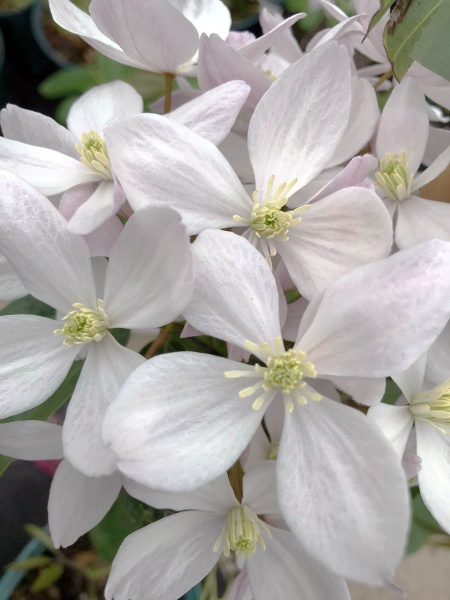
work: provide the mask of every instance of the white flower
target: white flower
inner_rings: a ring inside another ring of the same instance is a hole
[[[31,315],[4,316],[0,318],[0,330],[3,340],[0,373],[0,415],[4,417],[20,413],[46,400],[60,385],[81,348],[88,347],[87,357],[67,412],[64,428],[65,455],[74,466],[88,475],[102,475],[115,470],[115,456],[101,443],[100,430],[103,413],[130,372],[144,361],[142,356],[119,345],[108,331],[111,327],[146,329],[164,325],[178,316],[189,300],[193,281],[189,241],[177,213],[167,208],[150,208],[132,216],[123,230],[110,255],[103,292],[100,301],[94,282],[89,251],[83,238],[69,234],[64,218],[48,200],[24,181],[6,172],[1,172],[0,213],[0,247],[21,279],[28,292],[67,315],[60,326],[53,320]]]
[[[448,500],[450,492],[450,370],[447,369],[447,379],[434,387],[424,380],[427,358],[425,353],[407,370],[392,376],[404,395],[408,403],[404,406],[381,404],[370,409],[368,414],[378,425],[392,444],[400,459],[403,457],[409,436],[414,424],[418,456],[421,460],[421,465],[417,475],[422,498],[432,514],[444,529],[450,533],[450,508]]]
[[[186,352],[157,356],[134,371],[107,412],[103,429],[105,442],[118,454],[118,468],[129,477],[155,488],[176,491],[194,488],[226,471],[245,449],[271,402],[278,404],[278,411],[287,408],[277,463],[280,504],[285,521],[312,555],[341,576],[377,585],[390,578],[394,567],[402,555],[407,528],[408,499],[405,480],[398,460],[380,432],[360,412],[321,396],[306,383],[312,378],[379,378],[408,366],[430,346],[447,321],[449,310],[445,302],[450,284],[450,245],[437,240],[394,255],[383,261],[354,270],[330,285],[322,296],[311,302],[303,317],[294,349],[285,352],[281,339],[277,286],[265,260],[241,237],[228,232],[210,231],[200,234],[193,246],[196,277],[193,299],[183,314],[196,329],[251,351],[259,359],[256,367],[218,357]],[[367,546],[367,539],[378,541]]]
[[[392,243],[392,225],[389,215],[373,191],[357,188],[341,189],[309,206],[304,205],[289,211],[282,210],[293,194],[316,177],[332,158],[346,128],[351,102],[351,82],[348,53],[331,42],[306,55],[288,69],[272,86],[257,106],[250,122],[248,141],[249,151],[255,174],[256,188],[251,199],[229,164],[215,146],[197,136],[186,128],[157,115],[148,116],[145,135],[135,119],[118,119],[106,128],[106,137],[113,166],[134,210],[152,203],[164,203],[179,211],[190,234],[197,234],[205,229],[235,227],[243,228],[243,233],[270,260],[277,252],[282,257],[296,286],[308,298],[341,274],[357,266],[387,256]],[[119,140],[128,139],[130,144],[124,148]],[[149,139],[153,148],[149,152]]]
[[[69,0],[50,0],[50,7],[53,17],[57,24],[71,32],[81,36],[86,42],[103,54],[120,63],[154,72],[174,74],[184,71],[196,63],[200,34],[218,33],[224,40],[230,31],[231,19],[228,8],[219,0],[135,0],[131,6],[128,0],[92,0],[89,7],[90,16],[81,10]]]
[[[158,600],[176,600],[207,575],[218,561],[222,552],[227,558],[231,554],[245,561],[248,584],[253,594],[248,598],[297,600],[301,596],[323,600],[350,600],[345,581],[333,575],[308,555],[290,532],[271,526],[264,520],[264,515],[278,512],[272,464],[254,467],[243,477],[243,496],[240,502],[236,499],[226,474],[193,492],[181,494],[154,492],[131,483],[126,487],[130,493],[153,506],[184,511],[158,521],[130,535],[123,543],[114,560],[106,591],[106,598],[118,600]]]
[[[441,153],[423,173],[417,173],[426,149],[429,129],[429,123],[424,95],[416,81],[406,76],[393,91],[382,113],[376,141],[376,154],[380,161],[379,170],[376,174],[376,180],[391,214],[397,213],[395,229],[395,242],[401,249],[433,238],[450,239],[450,204],[420,198],[415,194],[425,185],[437,177],[450,163],[450,145]]]

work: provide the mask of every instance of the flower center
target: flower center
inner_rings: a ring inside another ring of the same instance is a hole
[[[297,182],[297,178],[288,183],[283,183],[273,190],[275,176],[270,176],[265,197],[261,204],[258,198],[258,192],[256,189],[253,194],[253,203],[252,211],[249,217],[244,217],[237,215],[232,216],[235,221],[251,227],[254,238],[251,242],[255,245],[259,239],[265,240],[268,251],[267,259],[271,256],[275,256],[277,252],[272,240],[276,237],[281,241],[288,241],[289,228],[297,225],[303,220],[295,216],[309,209],[308,205],[301,206],[292,211],[282,211],[289,198],[289,193]]]
[[[244,343],[244,347],[260,358],[266,363],[266,367],[259,365],[254,365],[254,371],[225,371],[225,377],[230,378],[248,377],[261,379],[255,385],[242,389],[238,395],[243,398],[251,396],[262,390],[262,394],[253,401],[252,408],[257,411],[267,402],[271,401],[280,390],[283,394],[286,412],[292,412],[294,408],[294,400],[300,405],[305,405],[309,399],[315,401],[321,401],[321,396],[306,384],[303,377],[316,378],[316,371],[313,364],[306,360],[306,353],[293,349],[286,351],[281,338],[277,338],[272,346],[268,343],[264,343],[260,346],[248,341]]]
[[[79,303],[72,304],[75,309],[68,314],[61,320],[66,321],[63,328],[54,331],[54,335],[58,336],[63,335],[67,337],[64,341],[64,346],[71,347],[74,345],[86,344],[93,341],[97,342],[101,341],[106,334],[110,324],[108,317],[104,309],[104,304],[103,300],[98,300],[98,304],[97,311],[90,309]]]
[[[221,549],[225,556],[229,557],[231,551],[235,552],[238,557],[243,558],[249,558],[256,552],[258,543],[261,548],[264,552],[266,545],[261,533],[261,528],[271,538],[270,528],[246,505],[241,505],[231,510],[228,515],[219,537],[215,542],[213,550],[217,552]]]
[[[269,460],[277,460],[278,456],[279,448],[279,444],[277,444],[273,446],[270,451],[267,458]]]
[[[410,404],[410,409],[416,420],[421,420],[429,423],[443,433],[450,433],[450,379],[447,379],[444,383],[428,391],[420,393],[415,395]]]
[[[380,169],[375,175],[377,182],[387,196],[393,200],[403,201],[409,197],[411,193],[411,188],[414,177],[414,173],[410,172],[406,149],[400,155],[387,153],[380,161]]]
[[[106,180],[111,180],[113,179],[110,166],[110,163],[106,146],[104,139],[96,132],[92,130],[90,132],[81,134],[81,144],[77,144],[76,148],[80,156],[81,161],[89,170],[90,174],[99,175]]]

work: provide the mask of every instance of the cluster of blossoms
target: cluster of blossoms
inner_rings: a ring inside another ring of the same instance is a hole
[[[67,0],[49,0],[56,22],[117,62],[166,75],[165,115],[159,102],[145,113],[142,97],[120,80],[91,89],[72,105],[66,129],[45,116],[10,105],[2,111],[0,149],[0,298],[7,301],[29,294],[58,310],[57,320],[31,315],[1,316],[0,418],[15,416],[46,401],[63,382],[74,360],[85,360],[62,426],[38,421],[18,421],[0,424],[0,452],[29,460],[62,459],[54,477],[49,504],[50,533],[56,546],[68,546],[100,521],[122,490],[153,507],[176,512],[130,535],[116,554],[105,596],[117,600],[176,600],[227,557],[237,572],[227,600],[349,599],[346,579],[374,586],[390,585],[405,549],[410,521],[409,480],[418,481],[425,504],[443,528],[450,533],[450,204],[430,200],[420,191],[450,164],[450,141],[446,131],[429,124],[444,119],[431,100],[450,110],[450,84],[415,64],[401,83],[396,82],[380,115],[374,82],[390,69],[381,42],[382,22],[363,40],[369,18],[378,7],[376,0],[355,0],[357,15],[350,18],[330,2],[321,2],[339,24],[315,36],[302,52],[290,29],[303,13],[286,19],[265,9],[261,14],[262,38],[230,31],[230,13],[220,0],[139,0],[91,0],[89,16]],[[173,322],[186,322],[182,337],[208,335],[227,343],[228,357],[187,351],[155,354]],[[146,356],[118,343],[109,330],[122,327],[155,342]],[[387,377],[392,377],[404,394],[395,407],[381,402]],[[355,50],[377,63],[358,72],[354,63]],[[301,297],[288,305],[283,292],[296,289]],[[186,75],[198,77],[199,90],[188,85]],[[178,91],[170,94],[173,78],[179,82]]]

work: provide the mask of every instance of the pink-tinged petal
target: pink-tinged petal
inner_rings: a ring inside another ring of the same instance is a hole
[[[422,391],[424,383],[425,374],[425,370],[428,360],[428,353],[425,353],[417,359],[408,369],[396,374],[391,374],[391,376],[394,381],[401,390],[408,402],[411,402],[414,396]],[[434,344],[430,347],[433,348]]]
[[[219,147],[220,150],[228,161],[243,184],[251,184],[250,194],[254,189],[254,176],[253,171],[249,157],[248,152],[246,135],[236,132],[232,130]]]
[[[376,158],[369,154],[365,154],[362,156],[358,156],[354,158],[333,178],[319,191],[308,201],[314,202],[330,195],[335,192],[344,188],[355,187],[367,187],[365,180],[368,175],[377,168],[378,162]]]
[[[91,257],[104,256],[108,257],[123,228],[123,226],[119,218],[115,216],[109,218],[93,232],[84,236],[84,238],[89,248]],[[63,196],[59,205],[59,209],[62,215],[69,221],[75,213],[87,200],[91,198],[99,184],[88,184],[84,186],[78,186],[66,192]]]
[[[0,317],[0,331],[2,342],[0,366],[0,418],[4,418],[21,413],[38,405],[47,400],[63,381],[69,370],[79,350],[77,346],[70,348],[63,346],[62,338],[54,335],[54,331],[57,327],[57,322],[49,319],[32,315],[14,315]]]
[[[279,296],[275,279],[264,257],[246,240],[242,237],[230,232],[214,231],[206,231],[199,235],[192,248],[194,263],[195,279],[192,299],[183,313],[187,321],[199,330],[241,347],[245,341],[250,341],[259,345],[265,342],[272,343],[274,339],[281,337],[279,317]]]
[[[330,167],[341,164],[352,158],[363,148],[369,143],[375,131],[380,116],[376,94],[373,87],[367,80],[356,77],[352,77],[352,97],[349,122],[341,140],[331,160],[327,166]]]
[[[442,128],[430,127],[427,148],[422,161],[424,165],[429,166],[450,146],[450,130]],[[416,180],[422,176],[419,173],[412,185],[418,181]]]
[[[24,460],[50,460],[63,458],[62,437],[62,428],[57,425],[41,421],[17,421],[8,423],[0,424],[0,453],[3,455]]]
[[[68,224],[68,231],[74,234],[81,235],[86,235],[91,233],[106,222],[110,217],[114,216],[120,207],[116,206],[114,200],[114,181],[102,181],[96,188],[92,195],[86,199],[75,212]]]
[[[77,185],[98,180],[96,176],[90,174],[87,169],[79,160],[57,151],[4,138],[0,138],[0,168],[22,178],[30,183],[42,193],[49,196],[57,195]]]
[[[283,36],[289,33],[289,29],[299,20],[305,17],[307,13],[297,13],[283,20],[261,36],[248,44],[238,49],[238,53],[243,57],[252,62],[256,62],[272,47],[276,51],[277,42],[282,39]],[[299,45],[298,47],[298,51],[294,60],[300,58],[302,54]],[[288,58],[284,60],[291,62]]]
[[[171,0],[171,4],[181,11],[184,16],[194,25],[200,35],[203,33],[210,35],[214,33],[218,34],[222,39],[226,39],[230,31],[231,23],[231,17],[230,12],[226,5],[220,0],[203,0],[199,2],[196,0]]]
[[[136,114],[143,112],[143,99],[133,87],[122,81],[115,81],[92,88],[84,94],[72,105],[67,118],[68,129],[79,139],[83,133],[94,131],[102,137],[104,125],[111,119]]]
[[[352,396],[353,400],[361,404],[368,406],[372,406],[378,404],[382,399],[385,392],[386,385],[386,381],[384,377],[380,378],[361,378],[339,377],[333,377],[332,380],[335,385],[346,393]]]
[[[232,227],[236,224],[233,215],[250,213],[253,204],[227,161],[214,145],[180,124],[159,115],[139,115],[116,120],[108,124],[105,130],[109,154],[116,174],[133,209],[137,210],[151,203],[166,204],[180,212],[189,234],[196,234],[204,229]],[[123,139],[130,141],[124,148]]]
[[[398,208],[396,225],[395,230],[395,242],[400,249],[407,248],[428,240],[437,239],[450,241],[450,204],[442,202],[420,198],[417,196],[411,196],[406,200],[397,204]]]
[[[367,377],[371,378],[382,377],[404,370],[431,346],[449,318],[448,296],[450,291],[450,244],[436,239],[395,254],[385,260],[358,268],[344,275],[328,287],[323,296],[310,304],[303,318],[310,321],[309,327],[300,334],[297,346],[307,353],[309,360],[313,362],[319,375],[326,376]]]
[[[173,493],[154,490],[140,484],[128,478],[124,478],[124,487],[130,495],[155,508],[162,509],[168,509],[177,511],[188,510],[198,510],[216,513],[228,514],[229,511],[239,504],[232,489],[227,473],[194,490],[177,493]]]
[[[49,117],[39,113],[21,108],[12,104],[8,104],[6,108],[1,111],[1,124],[3,136],[6,138],[34,146],[47,148],[74,158],[79,159],[79,155],[76,149],[77,140],[72,133]]]
[[[345,188],[311,205],[309,210],[301,214],[302,222],[289,230],[289,241],[276,243],[277,249],[283,259],[296,286],[302,295],[308,299],[326,288],[333,281],[343,274],[357,267],[386,257],[392,248],[392,222],[387,210],[375,192],[361,188]]]
[[[167,118],[172,119],[190,129],[217,146],[226,138],[235,122],[250,92],[250,88],[244,81],[231,81],[205,92],[201,95],[168,114]]]
[[[118,344],[111,335],[107,334],[101,342],[92,342],[89,347],[87,357],[78,382],[67,410],[63,430],[63,440],[65,456],[73,466],[87,476],[97,477],[103,475],[110,475],[115,469],[116,457],[112,451],[103,444],[101,434],[102,421],[107,408],[116,397],[121,387],[129,375],[139,366],[146,361],[142,356]]]
[[[150,206],[135,213],[128,221],[110,254],[110,259],[105,281],[105,306],[113,327],[138,328],[154,328],[167,324],[176,318],[184,309],[191,297],[194,277],[189,239],[179,214],[170,208],[165,206],[155,207]]]
[[[380,120],[376,142],[376,152],[379,159],[383,158],[386,153],[401,155],[403,151],[407,150],[410,172],[415,173],[419,168],[427,143],[429,127],[429,122],[424,94],[416,81],[407,76],[392,92],[383,110]]]
[[[21,298],[28,294],[19,278],[12,267],[4,256],[0,254],[0,301],[7,302]]]
[[[421,468],[421,459],[414,453],[407,450],[403,453],[402,462],[402,467],[404,471],[407,481],[411,480],[412,478],[416,477]]]
[[[248,578],[247,570],[243,569],[235,579],[231,587],[228,592],[227,596],[227,600],[253,600],[253,597]]]
[[[430,381],[434,385],[441,385],[445,380],[449,378],[450,372],[449,366],[450,346],[450,323],[445,326],[445,327],[439,336],[429,349],[427,362],[425,379]]]
[[[381,431],[364,415],[358,411],[322,397],[320,403],[310,403],[287,414],[278,456],[278,474],[279,498],[283,516],[296,537],[313,557],[344,578],[372,585],[381,585],[392,577],[405,549],[409,523],[409,496],[406,481],[398,458]]]
[[[121,48],[114,42],[102,33],[89,15],[77,7],[69,0],[49,0],[50,9],[54,20],[58,25],[72,33],[80,36],[86,42],[102,54],[120,63],[139,68],[146,68],[145,64],[134,60],[125,54]]]
[[[267,546],[265,551],[258,550],[247,562],[248,577],[253,595],[251,596],[256,600],[272,599],[279,598],[285,600],[298,600],[302,598],[326,600],[351,600],[344,579],[338,577],[309,555],[290,532],[270,527],[272,538],[265,541]]]
[[[411,188],[413,192],[419,189],[435,179],[439,175],[447,168],[450,162],[450,144],[442,153],[438,155],[436,159],[432,162],[426,170],[418,175],[414,180]]]
[[[400,461],[402,459],[414,420],[413,416],[410,410],[409,406],[394,406],[383,403],[381,403],[376,406],[371,407],[368,412],[368,418],[375,422],[391,444],[397,455]]]
[[[180,491],[194,489],[224,473],[239,458],[260,423],[263,413],[252,409],[248,399],[238,397],[246,382],[241,379],[229,379],[224,376],[225,371],[236,370],[253,372],[253,367],[218,357],[187,352],[157,356],[140,367],[132,374],[107,412],[103,427],[104,441],[118,454],[118,467],[127,476],[149,487],[170,491]]]
[[[270,460],[264,460],[248,468],[245,473],[243,480],[243,495],[242,504],[246,504],[257,514],[275,514],[280,513],[278,502],[277,488],[276,483],[276,461]],[[278,406],[279,412],[283,412],[283,406]]]
[[[51,202],[25,181],[3,170],[0,174],[0,249],[17,273],[27,291],[48,304],[66,313],[72,310],[72,303],[81,302],[86,306],[96,307],[95,290],[88,247],[81,237],[70,234],[67,230],[67,223]]]
[[[55,548],[71,546],[78,538],[88,532],[99,523],[109,510],[119,494],[122,484],[120,473],[102,477],[87,477],[72,467],[66,459],[57,468],[50,490],[48,510],[49,516],[49,526],[52,539]]]
[[[268,180],[274,174],[278,185],[298,179],[291,193],[305,185],[323,170],[332,156],[344,132],[348,121],[351,99],[350,70],[348,54],[344,47],[339,47],[334,42],[323,46],[304,56],[286,70],[280,78],[276,80],[257,106],[251,120],[248,135],[248,142],[250,157],[256,176],[256,184],[261,200],[264,196]],[[320,71],[320,79],[315,75]]]
[[[198,34],[196,29],[184,15],[167,0],[160,0],[156,2],[136,2],[131,11],[128,0],[92,0],[89,7],[89,11],[95,23],[106,36],[116,42],[125,53],[135,61],[145,66],[148,70],[164,73],[175,73],[178,67],[188,62],[195,54],[198,48]]]
[[[289,29],[285,31],[272,42],[271,47],[274,52],[289,63],[292,63],[299,59],[302,55],[301,47],[295,38],[292,31]],[[275,29],[283,20],[282,15],[275,11],[271,11],[265,8],[261,11],[259,19],[264,35]]]
[[[283,335],[283,339],[290,341],[295,342],[297,338],[300,322],[306,309],[308,305],[308,301],[304,298],[300,298],[300,299],[288,305],[288,309],[286,321],[282,331]]]
[[[422,499],[432,514],[446,532],[450,532],[450,506],[448,500],[450,492],[450,440],[448,435],[439,431],[427,423],[416,421],[417,454],[422,460],[418,478]]]
[[[105,593],[106,600],[141,600],[147,596],[150,590],[153,597],[168,600],[176,600],[202,580],[212,569],[220,555],[213,551],[214,543],[219,536],[224,523],[224,517],[201,511],[187,511],[164,518],[128,536],[122,544],[114,560]]]
[[[208,37],[205,35],[201,35],[198,65],[198,79],[200,88],[204,90],[211,89],[228,81],[239,80],[245,81],[252,88],[246,104],[249,109],[254,109],[262,97],[270,87],[271,83],[268,77],[256,66],[250,61],[243,57],[218,36],[214,34]]]

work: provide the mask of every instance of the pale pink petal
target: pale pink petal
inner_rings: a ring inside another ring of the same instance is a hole
[[[86,235],[91,233],[106,222],[109,218],[115,215],[119,207],[115,205],[114,198],[114,181],[103,181],[98,185],[93,193],[75,212],[68,224],[68,231],[74,234],[81,235]]]
[[[276,461],[264,460],[246,469],[243,481],[243,495],[242,504],[247,504],[256,514],[276,514],[280,512],[278,501],[276,478]],[[283,412],[283,408],[279,406],[279,412]]]
[[[12,267],[4,256],[0,254],[0,301],[7,302],[21,298],[28,294],[19,278]]]
[[[289,63],[292,63],[299,59],[302,55],[302,51],[300,46],[293,34],[292,30],[285,31],[273,41],[271,47],[274,52]],[[280,13],[264,8],[260,14],[259,20],[264,34],[266,34],[283,22],[283,18]]]
[[[376,406],[371,407],[368,412],[368,417],[375,422],[392,445],[400,461],[405,451],[406,446],[414,421],[413,415],[410,410],[409,406],[394,406],[383,403],[381,403]]]
[[[432,344],[428,353],[428,358],[426,368],[426,379],[432,382],[433,385],[441,385],[449,376],[450,337],[450,323],[445,326],[442,332],[433,344]]]
[[[422,391],[423,385],[424,384],[425,370],[428,360],[428,353],[425,353],[417,359],[409,368],[399,373],[391,374],[391,376],[394,381],[401,390],[408,402],[411,402],[414,396]],[[434,344],[430,347],[433,348]]]
[[[24,460],[50,460],[63,458],[62,437],[62,428],[54,424],[41,421],[30,421],[26,420],[0,424],[0,453],[3,455]]]
[[[395,242],[400,249],[407,248],[434,238],[450,241],[450,204],[443,202],[425,199],[415,196],[410,196],[408,199],[398,204],[397,218],[395,230]]]
[[[450,145],[448,145],[442,153],[438,155],[436,159],[432,162],[426,170],[419,174],[417,176],[413,181],[412,187],[411,189],[413,192],[419,189],[435,179],[439,175],[447,168],[450,162]]]

